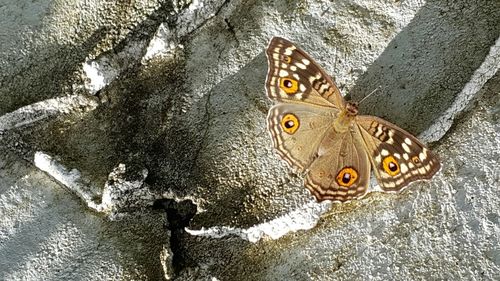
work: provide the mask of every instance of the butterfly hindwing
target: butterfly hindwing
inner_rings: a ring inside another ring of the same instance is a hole
[[[311,104],[330,106],[340,108],[344,108],[344,101],[338,89],[335,84],[316,62],[303,51],[288,40],[278,37],[274,37],[270,42],[266,52],[269,67],[266,82],[266,88],[267,94],[270,99],[284,102],[303,102]]]
[[[421,180],[430,179],[440,168],[440,163],[436,156],[424,145],[416,138],[404,130],[389,122],[374,116],[357,116],[357,124],[361,129],[364,141],[373,166],[374,173],[381,188],[385,191],[399,191],[411,182]]]
[[[351,129],[343,133],[338,133],[333,130],[329,130],[323,139],[317,153],[318,155],[310,166],[305,178],[305,185],[317,199],[319,201],[328,200],[345,202],[351,200],[362,197],[366,194],[370,176],[370,165],[369,157],[362,141],[359,130],[356,126]]]

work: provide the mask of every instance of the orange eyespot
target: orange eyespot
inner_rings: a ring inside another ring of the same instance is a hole
[[[286,94],[291,95],[297,93],[298,89],[298,85],[299,85],[297,81],[287,77],[288,78],[280,78],[280,87]]]
[[[290,63],[291,61],[291,57],[287,55],[284,55],[284,53],[281,57],[282,61],[287,62],[285,63]]]
[[[419,164],[421,162],[419,157],[417,156],[413,156],[411,159],[414,164]]]
[[[294,115],[290,113],[287,113],[281,120],[281,126],[284,131],[289,134],[293,134],[296,132],[300,125],[300,123],[297,117]]]
[[[395,158],[391,156],[388,156],[383,159],[383,168],[385,172],[392,176],[395,176],[399,174],[400,172],[400,168],[398,163]]]
[[[336,182],[341,186],[348,187],[352,186],[357,179],[358,175],[357,171],[352,168],[348,167],[346,167],[339,171],[339,172],[336,177]]]

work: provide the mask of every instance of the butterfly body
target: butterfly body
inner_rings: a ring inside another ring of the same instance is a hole
[[[358,115],[358,103],[344,100],[331,78],[304,52],[286,39],[273,37],[266,52],[268,58],[269,68],[266,83],[266,91],[269,98],[278,102],[269,110],[268,121],[268,128],[277,152],[288,164],[305,174],[305,185],[318,201],[327,200],[344,202],[364,196],[367,192],[371,169],[383,191],[398,191],[413,181],[430,178],[440,169],[440,163],[432,153],[412,135],[395,125],[374,116]]]
[[[356,116],[358,113],[358,107],[357,103],[349,102],[346,103],[346,108],[340,111],[340,112],[334,122],[334,126],[333,127],[336,132],[341,133],[345,133],[355,125]]]

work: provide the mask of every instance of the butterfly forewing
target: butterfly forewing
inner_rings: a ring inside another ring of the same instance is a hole
[[[285,102],[304,102],[312,104],[331,106],[339,108],[344,108],[344,101],[338,89],[335,84],[327,74],[320,68],[318,64],[303,51],[288,40],[278,37],[274,37],[270,42],[266,52],[269,68],[266,83],[267,94],[270,99]]]
[[[430,179],[440,168],[440,163],[436,156],[417,139],[409,133],[389,122],[373,116],[357,116],[357,123],[361,129],[364,142],[372,163],[374,172],[380,187],[385,191],[399,191],[411,182],[419,180]]]

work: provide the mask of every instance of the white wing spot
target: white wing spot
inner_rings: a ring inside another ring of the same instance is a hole
[[[422,152],[420,153],[419,154],[419,158],[422,162],[423,161],[427,158],[423,152]]]
[[[305,92],[306,91],[306,87],[302,84],[300,84],[299,88],[301,92]]]
[[[293,46],[286,48],[284,54],[289,56],[292,55],[293,51],[295,48],[296,47]]]
[[[327,85],[329,84],[322,84],[319,90],[320,93],[322,93],[327,90],[329,86]]]
[[[282,77],[288,77],[289,75],[288,71],[281,69],[279,72],[279,76]]]
[[[431,169],[430,164],[427,165],[423,167],[428,171],[430,171],[430,167]]]
[[[295,71],[297,71],[297,67],[293,65],[291,65],[290,68],[290,70]]]
[[[406,143],[402,143],[402,146],[405,151],[405,152],[410,153],[411,152],[410,148]]]
[[[405,154],[404,152],[403,157],[405,160],[409,160],[409,156],[406,152]]]
[[[400,164],[400,170],[402,174],[403,172],[403,174],[407,172],[408,170],[408,166],[405,164]]]
[[[396,186],[394,182],[388,182],[384,183],[385,188],[386,187],[393,188]]]
[[[385,149],[382,149],[380,153],[382,156],[388,156],[389,155],[389,151]]]
[[[381,135],[383,131],[382,132],[382,128],[381,126],[377,126],[377,130],[375,134],[375,135],[378,139]]]
[[[394,153],[394,157],[398,159],[401,159],[401,155],[398,153]]]
[[[310,64],[310,61],[306,59],[302,59],[302,63],[307,66],[308,65]]]
[[[379,155],[378,154],[375,158],[375,160],[377,163],[381,162],[381,156]]]
[[[404,142],[408,145],[412,145],[412,141],[408,138],[405,138]]]
[[[297,81],[300,80],[300,76],[296,73],[292,73],[294,74],[292,75]]]
[[[306,69],[306,68],[305,64],[301,63],[297,63],[295,64],[298,68],[302,69]]]

